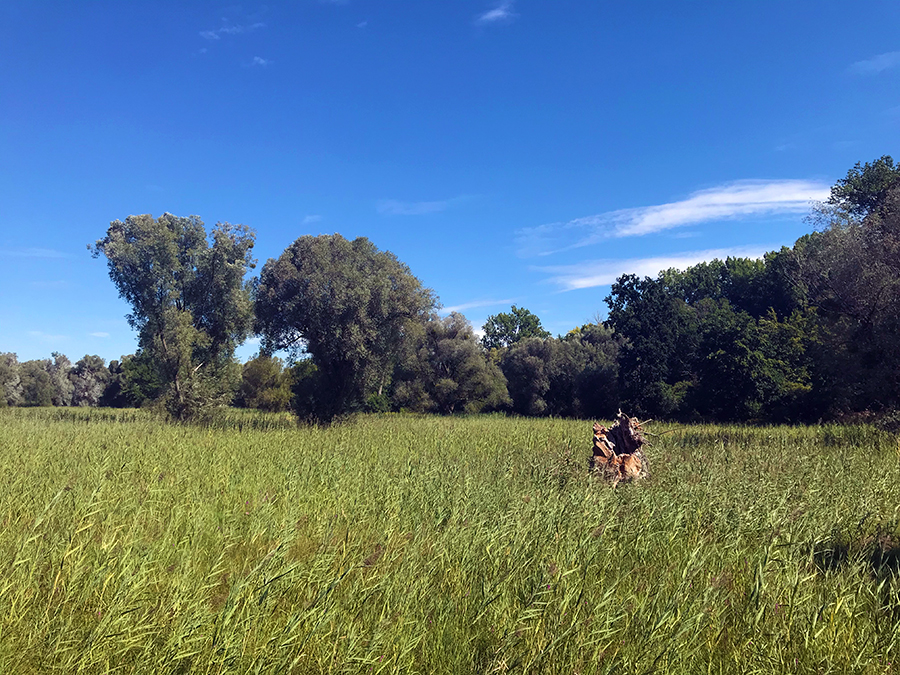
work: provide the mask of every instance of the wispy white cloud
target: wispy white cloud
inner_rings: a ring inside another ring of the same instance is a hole
[[[625,259],[604,259],[587,261],[573,265],[534,267],[533,269],[550,275],[548,281],[566,291],[609,285],[624,274],[631,274],[654,277],[661,271],[672,268],[683,270],[699,263],[716,259],[724,260],[728,257],[740,257],[759,258],[774,247],[749,246],[686,252],[654,257]]]
[[[853,73],[864,75],[869,75],[878,74],[886,70],[900,67],[900,51],[893,51],[880,54],[869,59],[858,61],[852,64],[849,69]]]
[[[490,299],[478,300],[445,307],[440,312],[444,314],[449,314],[453,312],[462,312],[469,309],[507,305],[509,305],[516,301],[514,299],[502,299],[498,300]]]
[[[356,27],[362,29],[360,28],[365,28],[368,24],[368,20],[364,20],[356,24]]]
[[[428,201],[405,201],[390,199],[383,199],[376,204],[376,208],[377,212],[383,215],[425,215],[444,211],[453,206],[468,199],[468,197],[462,196],[444,200]]]
[[[266,66],[271,64],[273,62],[258,56],[254,56],[250,63],[251,66]]]
[[[65,280],[57,280],[55,281],[34,281],[30,282],[30,285],[35,288],[44,289],[59,289],[64,288],[69,286],[69,282]]]
[[[96,331],[98,332],[93,332],[89,333],[89,336],[99,338],[107,338],[111,336],[108,332]]]
[[[28,335],[43,343],[51,344],[56,343],[63,342],[69,339],[67,335],[57,335],[45,333],[41,331],[28,331]]]
[[[16,249],[0,250],[0,255],[15,257],[52,258],[64,258],[69,256],[67,254],[53,249],[39,248],[23,248],[21,249]]]
[[[476,24],[488,24],[512,20],[516,15],[513,9],[513,0],[504,0],[491,9],[477,16],[475,20]]]
[[[311,215],[306,215],[303,219],[301,224],[305,226],[311,224],[319,222],[323,220],[323,216],[316,214],[309,214]]]
[[[784,180],[776,181],[744,180],[694,192],[684,200],[659,205],[618,210],[585,217],[562,223],[553,223],[519,230],[516,234],[518,251],[521,256],[543,255],[590,245],[612,238],[642,236],[680,227],[708,222],[767,215],[807,213],[812,202],[826,199],[830,193],[828,185],[822,182],[806,180]]]
[[[249,24],[233,24],[223,19],[223,25],[217,29],[201,31],[200,36],[208,40],[219,40],[224,36],[228,36],[246,33],[265,27],[266,24],[262,22],[256,22]]]

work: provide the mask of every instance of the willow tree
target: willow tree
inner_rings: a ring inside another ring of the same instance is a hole
[[[256,293],[256,331],[262,336],[264,353],[287,348],[297,356],[308,355],[316,367],[312,372],[316,381],[310,410],[298,411],[327,422],[342,414],[361,409],[369,395],[383,393],[401,356],[409,351],[410,337],[421,333],[423,323],[435,306],[433,295],[394,254],[380,250],[366,238],[348,239],[337,235],[302,236],[286,249],[278,259],[271,259],[263,266]]]
[[[254,264],[251,254],[255,236],[246,226],[221,223],[214,226],[210,242],[202,222],[197,216],[179,217],[166,213],[158,218],[148,215],[131,216],[111,223],[105,236],[92,247],[94,258],[103,255],[107,258],[110,277],[122,297],[132,308],[126,319],[138,334],[140,351],[153,363],[164,391],[162,399],[168,412],[176,419],[185,420],[196,416],[211,406],[230,402],[241,372],[234,359],[234,348],[245,339],[252,325],[252,305],[243,276]]]

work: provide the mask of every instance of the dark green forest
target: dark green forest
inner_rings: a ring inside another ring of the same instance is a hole
[[[350,242],[339,235],[301,237],[252,277],[254,234],[244,226],[219,223],[208,236],[199,217],[135,216],[111,223],[105,237],[92,246],[94,257],[106,259],[111,279],[131,310],[127,318],[139,336],[136,352],[108,364],[95,355],[74,362],[56,352],[49,359],[19,362],[14,353],[0,354],[0,406],[155,406],[175,420],[195,419],[225,405],[295,412],[301,419],[328,422],[354,412],[408,411],[447,414],[499,411],[522,415],[609,418],[620,408],[641,417],[668,420],[767,423],[808,423],[824,420],[873,421],[893,428],[900,420],[900,166],[886,156],[854,167],[833,186],[829,200],[813,205],[808,220],[811,231],[792,245],[758,259],[732,258],[661,271],[655,278],[626,275],[617,279],[605,300],[609,317],[553,338],[531,311],[516,306],[487,319],[481,339],[463,315],[441,316],[439,301],[397,257],[362,237]],[[235,348],[253,334],[261,338],[260,354],[242,365],[234,357]]]

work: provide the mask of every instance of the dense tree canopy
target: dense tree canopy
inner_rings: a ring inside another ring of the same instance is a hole
[[[848,173],[846,177],[837,181],[832,188],[828,203],[858,218],[877,213],[885,204],[889,193],[895,188],[900,180],[900,165],[896,165],[891,156],[885,155],[875,161],[862,165],[858,162]]]
[[[527,338],[517,342],[502,354],[500,365],[506,378],[514,412],[524,415],[546,415],[580,417],[612,417],[618,408],[617,359],[619,344],[612,331],[602,326],[588,324],[574,330],[564,338]]]
[[[22,401],[22,385],[19,365],[16,353],[0,353],[0,407],[13,406],[19,405]]]
[[[241,384],[235,401],[238,406],[260,409],[271,412],[276,412],[289,410],[291,402],[291,371],[284,368],[284,362],[279,358],[264,354],[260,354],[243,364]]]
[[[403,410],[449,414],[500,409],[518,414],[611,418],[619,407],[642,417],[721,421],[787,422],[864,418],[895,425],[900,416],[900,167],[886,156],[853,167],[809,217],[815,229],[794,244],[756,259],[728,258],[660,272],[655,278],[624,275],[616,279],[606,300],[610,312],[604,324],[586,324],[557,339],[550,336],[533,313],[517,306],[489,318],[480,342],[462,314],[438,318],[435,299],[397,258],[362,238],[350,242],[340,236],[301,237],[276,260],[269,260],[254,286],[257,330],[263,338],[262,352],[239,371],[232,352],[250,326],[251,306],[242,275],[251,264],[252,234],[241,226],[217,225],[210,244],[197,218],[135,216],[114,223],[93,251],[108,257],[111,277],[132,308],[129,320],[139,333],[139,350],[106,366],[99,356],[85,356],[74,365],[63,355],[20,363],[15,354],[0,354],[0,405],[85,405],[138,406],[162,397],[172,415],[183,418],[215,400],[269,410],[291,408],[302,417],[328,421],[347,412]],[[294,350],[290,368],[271,354],[278,349]]]
[[[549,332],[543,329],[539,318],[528,310],[512,305],[510,313],[499,313],[495,315],[489,316],[483,327],[484,335],[481,342],[487,350],[509,347],[522,339],[533,337],[542,339],[550,336]]]
[[[476,412],[500,409],[509,402],[505,379],[497,365],[487,359],[475,336],[471,325],[461,314],[453,313],[442,319],[435,317],[426,322],[424,334],[415,351],[414,356],[399,369],[393,391],[393,400],[397,407],[418,411],[451,414],[455,412]]]
[[[97,406],[102,398],[111,376],[110,371],[106,366],[104,359],[98,356],[86,355],[78,361],[68,374],[73,386],[72,405],[79,406]]]
[[[300,237],[277,259],[270,259],[263,268],[256,294],[256,330],[263,336],[263,350],[292,349],[309,354],[316,368],[317,388],[316,417],[326,421],[344,413],[362,409],[368,396],[385,390],[410,338],[420,333],[425,319],[435,306],[434,296],[392,253],[379,250],[366,238],[349,241],[336,234]]]
[[[103,254],[107,258],[110,276],[121,296],[132,308],[127,320],[138,333],[140,350],[149,356],[164,387],[164,401],[170,414],[179,419],[192,417],[210,405],[229,402],[239,374],[233,361],[234,349],[247,335],[252,325],[252,307],[244,280],[245,271],[253,267],[252,253],[254,234],[245,226],[220,223],[214,229],[209,243],[202,221],[195,216],[179,217],[166,213],[156,219],[149,215],[130,216],[124,221],[112,221],[104,239],[98,240],[93,248],[95,257]]]

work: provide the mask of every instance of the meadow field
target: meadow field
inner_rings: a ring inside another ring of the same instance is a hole
[[[290,417],[233,411],[209,426],[167,425],[143,411],[60,409],[0,409],[0,673],[900,673],[900,448],[897,437],[868,427],[734,427],[650,425],[654,443],[647,451],[653,476],[645,483],[612,488],[587,475],[592,425],[586,421],[484,417],[364,416],[331,428],[298,427]]]

